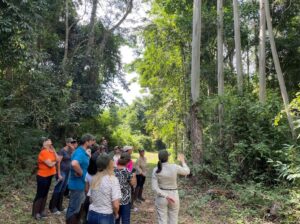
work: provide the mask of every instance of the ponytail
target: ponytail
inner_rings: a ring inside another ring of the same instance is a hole
[[[159,160],[157,166],[157,168],[156,173],[160,173],[162,169],[162,164],[161,160]]]
[[[162,170],[162,163],[164,163],[168,161],[168,158],[165,158],[161,159],[158,161],[156,173],[160,173]]]

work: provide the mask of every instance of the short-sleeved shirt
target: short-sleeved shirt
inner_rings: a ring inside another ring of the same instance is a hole
[[[85,177],[85,182],[89,184],[89,188],[91,186],[92,178],[94,176],[90,175],[87,171],[87,173]]]
[[[51,167],[47,166],[44,161],[48,160],[52,162],[56,161],[56,159],[55,152],[47,149],[43,148],[40,152],[38,156],[38,170],[37,175],[44,177],[48,177],[56,174],[56,168],[55,166]]]
[[[60,163],[60,171],[63,172],[68,173],[70,171],[71,165],[71,160],[72,150],[69,148],[66,149],[62,148],[57,154],[62,157],[62,159]]]
[[[102,179],[98,189],[90,189],[90,195],[91,203],[88,209],[102,214],[111,214],[113,213],[113,209],[112,202],[116,200],[121,199],[121,194],[120,185],[118,179],[114,176],[105,175]]]
[[[79,146],[74,152],[71,157],[71,161],[75,160],[78,161],[79,164],[82,170],[82,175],[83,176],[79,177],[75,175],[75,171],[71,166],[70,174],[69,183],[68,181],[68,186],[70,190],[84,190],[85,188],[85,178],[87,171],[87,170],[89,163],[89,159],[90,159],[84,148],[81,146]]]
[[[119,181],[121,189],[122,197],[121,201],[120,202],[121,205],[126,205],[131,202],[131,188],[130,181],[132,177],[131,171],[130,173],[127,168],[120,169],[116,168],[115,169],[115,174]]]

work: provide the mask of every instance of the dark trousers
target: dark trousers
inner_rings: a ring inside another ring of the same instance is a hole
[[[49,208],[52,211],[50,212],[54,212],[58,210],[61,211],[63,211],[63,206],[62,208],[63,200],[63,195],[66,189],[69,177],[69,172],[61,172],[61,176],[64,178],[62,180],[57,182],[53,191],[52,197],[50,201]]]
[[[141,175],[136,175],[137,181],[137,187],[139,187],[143,188],[146,178],[145,176]]]
[[[32,215],[35,216],[35,215],[43,213],[44,211],[47,199],[47,196],[50,188],[51,182],[53,176],[45,177],[44,177],[37,175],[36,179],[37,181],[37,192],[35,198],[33,202]]]
[[[120,217],[116,220],[115,224],[121,224],[119,223],[126,224],[130,224],[130,212],[131,204],[129,203],[125,205],[120,205],[119,216]]]

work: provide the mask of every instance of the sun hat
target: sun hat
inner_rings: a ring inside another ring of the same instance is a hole
[[[123,152],[128,152],[128,151],[133,149],[133,146],[124,146],[122,149]]]

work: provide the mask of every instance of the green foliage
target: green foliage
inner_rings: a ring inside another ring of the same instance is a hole
[[[88,25],[80,23],[75,6],[76,2],[69,1],[69,35],[68,52],[66,64],[63,64],[65,40],[65,2],[56,0],[50,1],[0,1],[0,123],[0,143],[3,147],[0,153],[0,167],[4,175],[16,168],[26,169],[35,166],[38,150],[31,149],[40,147],[37,140],[42,136],[50,136],[59,148],[64,142],[65,137],[71,136],[78,137],[89,130],[93,133],[97,133],[99,137],[111,135],[115,120],[113,116],[107,123],[102,124],[102,120],[98,120],[98,115],[104,107],[114,101],[117,94],[112,90],[108,88],[115,79],[122,79],[119,48],[123,41],[121,33],[109,35],[108,40],[103,49],[99,49],[103,38],[104,28],[100,21],[96,26],[95,32],[96,36],[90,62],[86,56],[88,29]],[[27,162],[22,158],[33,155],[34,161]],[[105,132],[107,127],[110,132]]]
[[[299,185],[300,175],[300,148],[299,146],[291,145],[285,145],[281,150],[275,151],[278,155],[278,159],[275,161],[271,159],[268,160],[269,163],[273,165],[273,166],[279,174],[279,178],[288,180]]]
[[[283,147],[282,146],[288,142],[292,142],[289,129],[285,120],[283,120],[275,127],[274,122],[275,117],[280,112],[282,108],[280,96],[269,91],[269,99],[265,105],[261,105],[256,99],[256,94],[246,94],[242,97],[237,96],[229,91],[223,98],[217,98],[213,97],[202,100],[201,109],[201,116],[204,121],[205,159],[205,167],[195,167],[194,172],[199,172],[204,174],[211,180],[217,180],[223,183],[227,184],[233,181],[239,181],[254,180],[258,182],[263,182],[267,184],[271,184],[275,182],[279,175],[274,168],[268,161],[271,158],[278,159],[279,155],[275,152]],[[224,137],[220,145],[220,138],[212,136],[219,136],[219,125],[217,122],[217,106],[221,101],[225,107],[224,124],[222,127]]]

